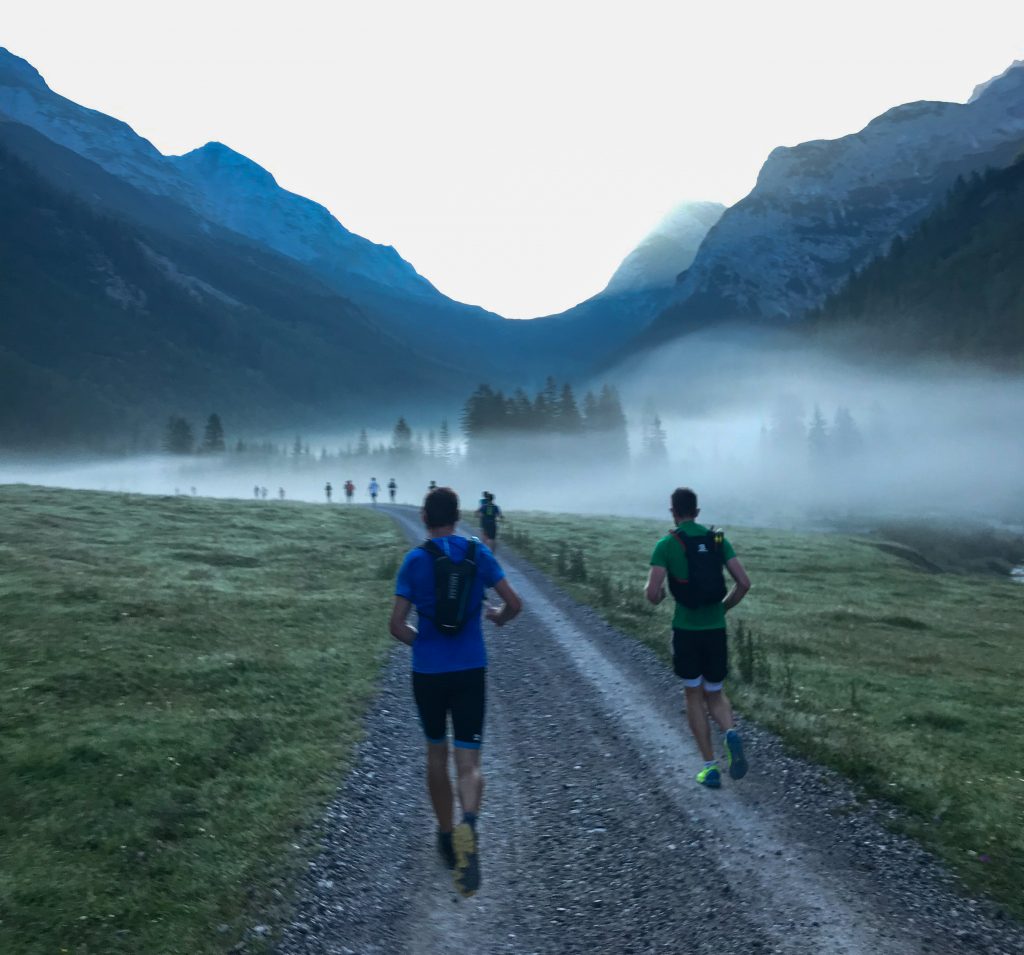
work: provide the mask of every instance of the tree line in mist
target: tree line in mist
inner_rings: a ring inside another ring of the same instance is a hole
[[[362,427],[356,440],[332,451],[323,445],[317,451],[299,434],[289,445],[267,440],[227,439],[219,414],[210,415],[200,438],[186,418],[174,415],[166,423],[162,447],[166,453],[180,455],[229,453],[264,458],[288,458],[300,461],[379,459],[400,464],[416,459],[430,459],[442,463],[481,454],[493,455],[499,445],[521,438],[545,441],[554,447],[572,441],[573,454],[590,445],[607,458],[620,461],[629,459],[628,421],[616,388],[605,384],[598,392],[587,391],[581,403],[577,402],[572,386],[549,377],[544,386],[531,397],[520,387],[509,395],[487,384],[480,385],[466,401],[460,416],[461,434],[453,434],[447,419],[442,420],[436,429],[414,430],[404,415],[398,418],[388,440],[371,440],[369,430]],[[665,457],[665,434],[657,417],[646,412],[642,452],[653,457]]]
[[[462,412],[461,423],[468,447],[468,455],[480,454],[493,455],[501,445],[517,446],[524,439],[541,439],[550,447],[568,446],[577,454],[584,453],[589,446],[607,459],[620,461],[629,458],[628,423],[617,390],[607,383],[597,392],[588,390],[579,404],[570,383],[560,384],[550,376],[542,387],[531,398],[524,389],[518,388],[509,395],[486,384],[480,385],[467,401]]]
[[[812,466],[830,462],[847,462],[855,458],[865,449],[865,436],[848,407],[839,406],[831,420],[826,417],[820,406],[816,404],[809,418],[805,417],[798,403],[781,400],[770,423],[761,426],[760,449],[763,456],[781,461],[796,462],[805,457]]]
[[[238,438],[229,442],[219,414],[210,414],[200,436],[183,416],[171,416],[165,427],[163,450],[172,455],[229,455],[236,459],[289,461],[297,465],[325,462],[378,463],[384,471],[387,465],[403,466],[418,462],[443,466],[463,460],[493,460],[520,455],[524,441],[546,454],[587,462],[628,463],[631,459],[643,465],[668,464],[672,456],[667,432],[654,406],[648,401],[639,418],[640,424],[631,456],[627,420],[616,388],[605,384],[598,392],[588,391],[578,405],[572,387],[550,378],[531,398],[521,387],[508,395],[483,383],[466,400],[461,415],[461,435],[454,435],[446,418],[435,428],[414,430],[403,415],[398,418],[388,437],[371,440],[369,431],[362,427],[356,440],[331,450],[324,446],[315,449],[299,434],[289,443]],[[829,419],[817,404],[808,418],[799,400],[780,398],[771,419],[761,429],[758,452],[765,458],[790,465],[805,461],[815,464],[853,460],[865,447],[865,436],[848,407],[839,406]]]

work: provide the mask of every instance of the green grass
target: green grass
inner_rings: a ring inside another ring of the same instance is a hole
[[[388,645],[385,616],[401,540],[392,523],[368,510],[294,504],[149,497],[0,486],[0,953],[224,953],[305,862],[313,847],[308,825],[317,818],[342,776]]]
[[[908,809],[902,825],[949,861],[973,888],[990,892],[1018,916],[1024,916],[1024,735],[1020,729],[1024,660],[1024,587],[991,574],[937,573],[872,541],[839,536],[736,528],[727,531],[754,584],[748,599],[730,615],[732,665],[731,694],[747,716],[777,732],[800,752],[844,771],[871,795],[888,798]],[[667,660],[672,601],[653,609],[641,596],[653,544],[668,528],[662,522],[525,513],[513,515],[504,538],[539,566],[555,575],[579,600],[595,607],[609,622],[653,647]]]

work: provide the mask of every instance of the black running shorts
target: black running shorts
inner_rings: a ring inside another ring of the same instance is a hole
[[[413,691],[421,722],[428,741],[438,743],[443,742],[447,735],[447,719],[450,712],[454,745],[459,748],[477,749],[481,746],[485,712],[485,685],[486,667],[436,674],[412,673]]]
[[[491,523],[484,521],[481,525],[481,530],[485,536],[492,540],[496,539],[497,535],[497,523]]]
[[[725,680],[728,670],[728,662],[726,629],[691,630],[673,629],[673,661],[675,674],[685,680],[691,681],[701,678],[709,684],[720,684]]]

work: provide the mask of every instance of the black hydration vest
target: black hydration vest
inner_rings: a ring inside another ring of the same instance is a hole
[[[727,593],[723,569],[723,532],[711,528],[706,535],[689,536],[675,528],[670,533],[683,548],[688,563],[688,577],[684,580],[669,575],[668,585],[674,599],[689,610],[721,602]]]
[[[469,541],[464,559],[455,563],[434,540],[429,539],[419,546],[434,559],[435,589],[435,612],[431,620],[438,631],[449,636],[457,636],[473,612],[479,611],[479,607],[470,608],[469,603],[477,571],[476,557],[477,551],[477,542],[474,538]]]

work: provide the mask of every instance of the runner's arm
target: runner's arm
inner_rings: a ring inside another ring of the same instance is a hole
[[[728,611],[737,605],[744,597],[750,589],[751,583],[738,557],[733,557],[726,562],[725,566],[735,583],[733,587],[724,600],[724,609]]]
[[[522,608],[522,600],[508,582],[507,578],[503,578],[495,584],[494,589],[504,602],[502,607],[488,607],[484,615],[499,628],[519,614]]]
[[[647,600],[654,605],[660,604],[666,597],[665,584],[668,570],[664,567],[653,565],[649,569],[649,574],[645,589],[645,595]]]
[[[401,642],[411,647],[418,634],[417,629],[407,623],[407,618],[412,606],[411,601],[404,597],[396,596],[389,623],[389,628],[391,635]]]

